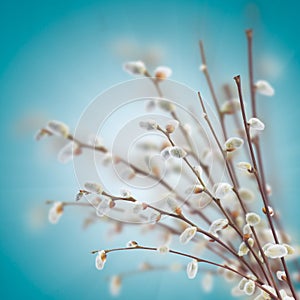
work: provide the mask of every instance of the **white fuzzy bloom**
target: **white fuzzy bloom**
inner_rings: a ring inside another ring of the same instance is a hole
[[[141,61],[131,61],[129,62],[128,62],[123,65],[123,69],[130,74],[135,75],[144,75],[146,71],[146,67],[144,63]]]
[[[211,273],[209,272],[208,272],[203,276],[201,284],[204,291],[207,293],[211,292],[213,288],[213,277]]]
[[[237,164],[237,168],[240,170],[248,173],[249,171],[249,173],[252,172],[253,169],[250,163],[246,162],[238,162]]]
[[[264,288],[273,294],[276,295],[276,292],[274,288],[268,285],[263,285]],[[270,293],[268,293],[264,291],[262,291],[262,293],[263,299],[267,299],[270,300],[271,298],[269,294]]]
[[[234,297],[239,297],[244,295],[244,293],[238,286],[234,286],[231,290],[231,295]]]
[[[53,134],[61,136],[66,137],[69,135],[69,127],[65,124],[59,121],[57,121],[53,120],[48,123],[47,127]]]
[[[79,191],[76,195],[76,199],[75,197],[76,202],[80,201],[83,197],[85,195],[91,194],[90,193],[84,190],[79,190]]]
[[[244,256],[248,254],[249,250],[249,249],[245,242],[242,242],[239,247],[238,254],[240,256]]]
[[[133,248],[134,248],[138,247],[138,243],[136,241],[130,240],[132,241],[127,242],[126,247]]]
[[[201,178],[203,173],[203,168],[202,170],[201,166],[197,165],[199,166],[194,166],[194,171],[196,172],[197,176]]]
[[[243,291],[245,286],[248,281],[248,279],[244,277],[240,280],[240,281],[238,285],[238,288]]]
[[[288,255],[291,255],[295,254],[296,250],[291,246],[287,244],[283,244],[283,246],[287,249]]]
[[[236,99],[232,99],[234,100],[228,100],[224,102],[220,108],[220,111],[224,114],[233,114],[239,110],[240,110],[240,101]]]
[[[216,185],[215,197],[221,199],[228,195],[232,190],[233,187],[230,184],[226,183],[220,183]]]
[[[103,192],[103,188],[100,184],[92,182],[88,182],[84,184],[84,187],[88,192],[98,194],[102,194]]]
[[[172,157],[179,158],[183,158],[187,155],[186,151],[181,148],[182,147],[175,146],[174,147],[170,147],[169,152]]]
[[[88,200],[90,204],[94,207],[97,207],[102,200],[100,197],[96,196],[96,197],[89,198]]]
[[[149,216],[149,220],[148,220],[150,224],[155,224],[160,221],[161,217],[161,214],[156,212],[157,213],[153,213]]]
[[[272,189],[271,185],[267,184],[266,183],[266,187],[265,187],[267,195],[270,196],[272,196]]]
[[[246,295],[251,296],[255,291],[255,282],[252,280],[248,280],[244,287],[244,289],[243,289]]]
[[[243,139],[242,139],[238,137],[231,137],[225,142],[224,147],[225,151],[230,152],[232,152],[238,149],[243,146],[244,143]]]
[[[277,280],[284,281],[287,279],[286,274],[284,271],[280,271],[280,270],[276,272],[276,277],[279,279]]]
[[[110,282],[110,291],[113,296],[118,296],[120,293],[121,288],[122,284],[122,281],[120,276],[116,275],[114,276],[112,276]]]
[[[102,270],[106,261],[107,256],[105,251],[103,250],[100,251],[99,250],[95,260],[95,265],[98,270]]]
[[[154,72],[156,79],[160,80],[164,80],[168,78],[172,75],[172,71],[171,68],[164,66],[160,66],[156,68]]]
[[[251,212],[246,214],[246,222],[251,226],[255,226],[259,224],[261,220],[260,216],[258,214]]]
[[[171,147],[167,147],[163,149],[160,154],[161,154],[162,158],[165,158],[163,159],[167,160],[171,157],[170,152]]]
[[[151,119],[144,121],[142,121],[139,123],[140,127],[149,131],[152,130],[156,130],[158,127],[158,125],[156,121]]]
[[[175,111],[176,109],[176,107],[171,101],[165,100],[160,99],[158,102],[159,107],[164,110],[170,112]]]
[[[132,210],[134,214],[139,214],[144,208],[144,207],[143,203],[139,202],[135,202],[133,206]]]
[[[50,209],[48,215],[48,219],[50,223],[54,224],[58,223],[58,222],[61,217],[63,213],[63,203],[61,202],[55,202],[51,208]]]
[[[100,202],[96,209],[96,213],[99,217],[103,217],[110,208],[112,200],[110,198],[102,197]]]
[[[250,190],[246,188],[240,188],[238,191],[239,194],[242,199],[242,200],[247,201],[253,201],[255,196],[253,192]]]
[[[174,132],[178,127],[179,126],[179,122],[176,120],[169,120],[165,127],[166,131],[170,134]]]
[[[214,221],[210,226],[208,232],[217,237],[218,236],[217,232],[224,229],[228,226],[228,220],[226,219],[218,219]]]
[[[261,94],[267,96],[273,96],[275,93],[274,89],[267,81],[263,80],[260,80],[255,83],[255,85],[256,91]]]
[[[199,70],[202,72],[206,71],[207,70],[207,66],[204,64],[202,64],[199,66]]]
[[[270,215],[270,216],[274,216],[274,211],[272,207],[270,206],[268,206],[268,211]],[[267,210],[264,206],[262,209],[263,213],[267,214]]]
[[[252,232],[251,228],[249,224],[246,224],[243,228],[243,234],[246,235],[250,235]]]
[[[242,227],[244,224],[244,220],[242,216],[238,215],[235,219],[236,224],[238,227]]]
[[[212,198],[208,195],[204,193],[203,192],[200,196],[199,201],[199,207],[202,208],[206,207],[208,205],[212,202]]]
[[[192,128],[191,124],[187,123],[185,123],[182,127],[185,132],[188,136],[191,136],[192,134]]]
[[[112,153],[108,152],[104,154],[102,160],[102,164],[105,166],[107,166],[113,163],[113,157]]]
[[[264,251],[265,255],[270,258],[274,259],[283,257],[287,255],[288,254],[288,250],[287,249],[284,245],[278,244],[270,244]]]
[[[281,296],[283,300],[295,300],[295,298],[291,296],[288,296],[288,295],[284,289],[280,289],[279,291],[280,295]]]
[[[194,184],[194,185],[188,187],[185,192],[188,194],[192,194],[190,193],[197,194],[201,194],[204,190],[205,189],[202,185],[198,184]]]
[[[179,214],[181,213],[181,210],[178,204],[178,202],[172,197],[171,196],[167,197],[167,201],[166,199],[167,204],[172,211],[173,212],[175,212]]]
[[[71,141],[62,148],[59,152],[57,156],[59,162],[64,164],[67,163],[73,159],[73,157],[78,155],[81,154],[81,149],[79,145],[75,142]]]
[[[189,279],[194,279],[196,277],[198,270],[198,264],[197,260],[193,259],[187,266],[186,273],[187,271],[187,275]]]
[[[44,138],[48,136],[51,136],[52,135],[52,131],[51,133],[50,130],[43,128],[41,129],[36,133],[35,138],[36,141],[39,141]]]
[[[185,229],[181,235],[180,234],[179,240],[181,244],[186,244],[194,237],[197,232],[197,228],[193,226],[194,227],[189,227]]]
[[[132,193],[128,190],[124,189],[121,189],[120,192],[122,197],[128,198],[132,197]]]
[[[257,118],[251,118],[248,120],[248,124],[250,128],[257,131],[261,131],[265,129],[265,125],[262,121]]]
[[[157,251],[161,254],[165,254],[169,252],[169,247],[165,245],[161,246],[160,245],[157,249]]]

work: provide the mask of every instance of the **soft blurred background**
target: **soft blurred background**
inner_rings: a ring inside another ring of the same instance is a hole
[[[272,98],[259,98],[260,111],[269,125],[266,131],[264,145],[264,155],[268,168],[267,176],[273,187],[277,205],[281,210],[284,222],[295,240],[299,242],[298,191],[300,170],[299,157],[300,143],[299,127],[300,23],[298,14],[300,6],[296,1],[176,1],[145,1],[55,0],[33,1],[10,0],[0,2],[1,53],[0,57],[1,141],[1,178],[0,237],[1,296],[6,299],[28,298],[33,299],[110,299],[107,277],[118,270],[125,270],[128,265],[135,267],[142,261],[153,256],[143,253],[136,256],[131,253],[126,256],[115,254],[113,259],[102,273],[94,269],[94,258],[88,252],[100,246],[124,245],[130,236],[128,230],[116,240],[109,239],[103,227],[92,227],[83,231],[81,214],[75,208],[68,211],[57,226],[48,225],[45,199],[72,200],[78,187],[72,164],[61,165],[57,162],[55,152],[57,148],[49,143],[37,144],[33,138],[35,131],[50,119],[62,120],[74,128],[83,110],[96,95],[113,85],[130,78],[121,68],[122,61],[142,59],[152,68],[161,63],[173,67],[173,79],[186,84],[195,89],[203,88],[204,80],[199,71],[200,60],[197,40],[204,39],[208,58],[215,81],[220,86],[238,73],[243,76],[247,75],[245,28],[254,28],[255,66],[256,79],[265,78],[275,87],[276,95]],[[190,299],[230,299],[230,289],[221,290],[226,285],[220,281],[211,294],[203,296],[199,280],[189,281],[184,273],[159,272],[128,278],[124,283],[120,299],[166,299],[186,297]],[[156,262],[163,263],[164,257]]]

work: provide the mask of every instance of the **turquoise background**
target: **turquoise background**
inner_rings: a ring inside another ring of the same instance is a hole
[[[269,167],[267,175],[274,187],[275,200],[282,213],[284,223],[299,243],[299,153],[300,142],[299,129],[299,116],[300,26],[298,1],[115,1],[69,0],[19,1],[1,1],[0,10],[1,53],[0,57],[1,141],[1,174],[0,241],[1,294],[4,299],[97,299],[110,299],[105,278],[117,270],[125,270],[129,265],[136,266],[138,261],[152,257],[147,254],[114,255],[113,261],[102,273],[94,269],[94,258],[87,252],[105,243],[108,247],[127,243],[129,232],[125,233],[115,241],[105,241],[104,228],[94,227],[82,232],[79,210],[73,209],[68,212],[57,226],[50,226],[43,219],[46,213],[45,199],[72,200],[77,189],[77,184],[72,165],[63,166],[58,163],[49,143],[36,144],[33,138],[36,129],[49,119],[63,120],[74,128],[81,113],[88,103],[101,91],[130,77],[121,70],[121,63],[126,59],[136,59],[150,49],[157,51],[159,63],[172,66],[174,73],[172,78],[197,89],[205,84],[198,70],[200,62],[197,43],[200,37],[205,41],[211,67],[217,82],[230,81],[235,74],[246,75],[246,44],[243,30],[251,26],[255,31],[255,56],[260,66],[267,56],[275,60],[275,67],[267,72],[257,67],[256,74],[270,81],[276,90],[276,97],[260,99],[260,111],[264,113],[270,125],[266,134],[264,156]],[[198,280],[188,281],[185,274],[172,274],[164,272],[129,278],[125,283],[120,299],[165,299],[187,297],[191,299],[216,299],[218,293],[222,293],[219,299],[230,299],[229,290],[222,291],[222,284],[210,295],[202,296]],[[123,40],[134,46],[135,50],[121,56],[115,47]],[[158,258],[157,263],[163,263],[163,259]]]

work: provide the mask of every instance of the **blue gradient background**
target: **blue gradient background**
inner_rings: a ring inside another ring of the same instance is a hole
[[[196,89],[205,84],[198,70],[200,62],[197,43],[200,37],[205,41],[212,72],[217,82],[230,81],[234,74],[246,75],[246,46],[244,29],[251,27],[255,30],[255,59],[260,62],[266,57],[272,57],[276,65],[270,72],[262,71],[257,67],[256,74],[268,79],[276,89],[276,97],[261,99],[260,111],[265,113],[271,126],[267,129],[264,154],[269,167],[267,175],[274,187],[275,200],[282,213],[286,225],[299,243],[299,149],[299,107],[300,37],[299,3],[295,1],[119,1],[66,0],[22,1],[11,0],[0,3],[1,53],[0,57],[1,139],[1,188],[0,227],[1,245],[0,249],[1,293],[3,299],[18,299],[22,298],[39,299],[110,299],[105,277],[115,270],[125,270],[129,264],[136,265],[139,260],[152,257],[147,254],[129,255],[125,258],[121,255],[115,255],[113,260],[102,273],[94,269],[94,258],[87,253],[100,245],[112,246],[126,243],[129,235],[125,232],[118,240],[106,241],[104,230],[94,227],[82,232],[79,210],[70,210],[63,218],[58,226],[50,226],[38,216],[45,214],[44,200],[48,198],[61,200],[73,198],[77,185],[72,165],[62,166],[57,163],[55,155],[46,149],[50,144],[36,144],[32,137],[36,128],[49,118],[63,120],[74,127],[81,113],[90,100],[103,90],[128,78],[120,68],[123,59],[139,59],[132,54],[121,56],[116,52],[116,43],[127,41],[134,44],[140,55],[152,49],[158,50],[158,62],[172,66],[174,71],[173,79],[187,84]],[[198,280],[188,281],[185,274],[155,273],[131,278],[126,281],[120,299],[179,299],[184,296],[193,299],[230,299],[229,291],[222,292],[222,283],[218,284],[219,289],[210,295],[202,296]]]

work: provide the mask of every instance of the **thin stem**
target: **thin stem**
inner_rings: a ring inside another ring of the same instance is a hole
[[[141,169],[129,162],[122,158],[118,157],[119,161],[131,168],[133,171],[142,175],[147,176],[152,179],[155,180],[159,180],[159,183],[163,186],[168,190],[172,192],[175,192],[177,199],[191,209],[191,213],[193,213],[199,215],[207,224],[211,224],[211,222],[207,216],[202,212],[198,210],[193,209],[190,204],[171,187],[163,178],[159,178],[156,176]],[[108,153],[108,149],[103,146],[97,147],[87,144],[86,144],[82,142],[77,139],[75,139],[73,135],[69,134],[67,137],[68,140],[76,142],[81,148],[85,148],[98,151],[104,153]]]
[[[201,96],[200,92],[198,92],[198,95],[205,119],[223,157],[230,177],[233,184],[233,191],[237,197],[241,207],[242,207],[243,213],[245,218],[247,211],[247,209],[240,196],[237,189],[238,188],[238,184],[235,180],[230,166],[228,163],[227,156],[225,152],[222,148],[222,147],[210,120],[205,107],[204,102]],[[260,252],[261,252],[263,257],[265,260],[267,269],[269,273],[271,279],[274,285],[276,288],[276,284],[273,278],[271,270],[267,260],[264,255],[261,245],[255,230],[253,226],[250,227],[252,231]],[[260,267],[265,277],[269,284],[270,284],[270,280],[264,269],[263,265],[259,258],[253,249],[249,245],[247,241],[245,241],[246,244],[248,248],[256,260]],[[235,225],[233,221],[232,220],[231,224],[234,228],[240,237],[243,239],[243,236],[240,231]],[[223,210],[222,206],[221,209]]]
[[[199,175],[192,166],[189,162],[186,157],[183,157],[183,159],[191,170],[196,176],[200,183],[203,187],[205,193],[210,196],[213,201],[215,202],[222,212],[225,217],[227,218],[231,225],[237,233],[242,239],[243,241],[243,236],[232,220],[231,218],[226,211],[222,206],[219,199],[216,199],[212,194],[207,188],[205,184]],[[168,139],[172,146],[175,146],[175,142],[171,139],[170,135],[159,126],[158,125],[157,130],[163,133]],[[250,246],[248,245],[249,248],[252,253],[255,257],[257,261],[260,261],[258,257]],[[245,263],[245,260],[237,255],[237,257]],[[261,267],[264,273],[263,267],[259,264]],[[253,270],[251,267],[251,271],[253,272]],[[256,273],[256,277],[258,277],[257,275]]]
[[[179,123],[179,127],[183,136],[187,142],[191,150],[190,153],[197,162],[201,167],[210,181],[210,182],[213,186],[213,182],[211,177],[209,173],[209,169],[208,166],[204,165],[196,154],[191,140],[186,131],[182,125],[182,123],[179,118],[175,111],[171,111],[170,113],[174,120],[178,121]],[[151,80],[155,87],[160,98],[164,97],[163,96],[162,90],[161,90],[159,82],[156,78],[152,77],[150,73],[147,70],[145,73],[145,76]]]
[[[237,85],[239,96],[242,113],[243,121],[250,153],[251,158],[254,170],[254,173],[259,189],[263,202],[265,209],[267,218],[274,240],[276,244],[279,244],[279,240],[274,226],[266,198],[259,175],[257,165],[256,159],[254,153],[253,146],[251,140],[249,129],[246,116],[243,100],[241,85],[241,81],[240,76],[235,76],[234,79]],[[292,293],[295,298],[296,300],[297,298],[296,293],[295,291],[289,275],[288,271],[284,258],[280,258],[287,276],[287,281],[290,287]]]
[[[195,260],[199,263],[203,263],[215,266],[229,271],[233,273],[234,273],[242,278],[246,278],[247,279],[252,280],[252,278],[234,269],[229,266],[220,264],[204,259],[195,256],[190,254],[170,249],[169,248],[169,253],[189,258]],[[111,252],[127,251],[134,250],[142,250],[153,251],[157,251],[157,248],[153,247],[148,247],[139,245],[135,247],[130,247],[116,248],[104,250],[103,251],[107,254]],[[254,281],[255,285],[259,288],[267,293],[273,298],[278,299],[275,295],[263,287],[261,283],[257,281]],[[95,254],[102,250],[94,250],[90,253]]]
[[[253,47],[252,43],[253,39],[253,31],[249,28],[246,32],[248,52],[248,59],[249,81],[251,101],[252,113],[253,117],[257,117],[256,94],[256,89],[254,83],[253,60]],[[256,149],[257,156],[260,175],[261,180],[262,190],[264,194],[265,199],[264,204],[266,208],[268,219],[270,219],[270,215],[268,207],[269,205],[269,201],[268,196],[266,192],[266,183],[264,171],[262,158],[259,140],[259,137],[257,137],[254,142],[254,145]],[[280,258],[282,263],[287,277],[287,281],[291,291],[295,299],[297,299],[296,291],[291,280],[291,276],[290,275],[284,258]],[[274,237],[277,244],[278,240],[276,236],[276,231]],[[273,226],[270,224],[272,229]],[[280,226],[281,228],[281,223]]]

